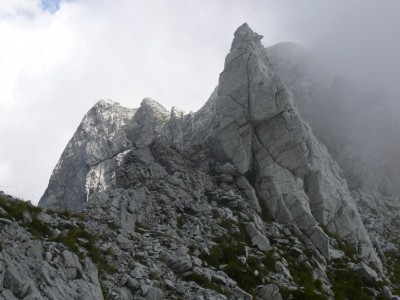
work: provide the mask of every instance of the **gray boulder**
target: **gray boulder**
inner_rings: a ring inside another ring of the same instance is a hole
[[[358,264],[356,264],[353,268],[355,272],[356,272],[369,282],[375,282],[378,278],[378,274],[370,267],[369,267],[366,263],[362,262]]]
[[[282,297],[280,293],[279,292],[279,287],[274,284],[268,284],[270,285],[265,285],[260,287],[257,292],[257,294],[260,299],[267,300],[282,300]]]

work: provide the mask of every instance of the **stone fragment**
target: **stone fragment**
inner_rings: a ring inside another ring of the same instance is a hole
[[[357,264],[353,267],[354,271],[361,275],[363,278],[369,282],[375,282],[378,278],[378,274],[370,267],[364,262],[362,262]]]
[[[135,263],[135,268],[130,272],[130,276],[137,279],[140,279],[144,277],[148,277],[148,268],[145,266],[139,263]]]
[[[150,287],[147,292],[145,298],[147,300],[162,300],[164,296],[162,291],[158,288],[154,287]]]
[[[276,261],[275,267],[277,271],[278,272],[284,276],[285,277],[291,279],[292,277],[290,273],[290,272],[286,266],[279,261],[277,263]]]
[[[165,262],[171,269],[172,270],[178,273],[182,273],[188,271],[192,269],[193,265],[190,259],[186,259],[182,257],[174,257],[169,254],[166,252],[162,252],[160,255],[161,260]]]
[[[263,300],[282,300],[282,297],[279,291],[279,287],[274,284],[268,284],[270,285],[265,285],[260,287],[257,292],[258,297]]]
[[[167,279],[165,279],[164,282],[167,288],[173,291],[175,290],[175,285],[171,280]]]
[[[0,218],[0,223],[8,225],[13,223],[12,222],[12,221],[8,219],[2,218]]]
[[[339,259],[345,256],[345,255],[343,251],[331,248],[329,248],[329,254],[332,260],[333,259]]]
[[[266,236],[256,229],[254,223],[250,223],[246,226],[246,230],[249,235],[251,239],[252,245],[257,247],[258,248],[262,251],[267,251],[271,249],[271,246],[269,241]]]
[[[126,284],[128,287],[134,291],[138,290],[140,288],[140,284],[137,279],[130,277],[128,277]]]
[[[3,281],[3,286],[7,289],[11,290],[13,294],[21,298],[23,298],[28,295],[29,288],[29,284],[28,284],[26,279],[22,277],[19,271],[13,267],[10,266],[6,269]]]
[[[18,300],[18,298],[16,298],[11,290],[7,289],[6,289],[2,291],[1,294],[3,298],[3,299],[8,300]]]

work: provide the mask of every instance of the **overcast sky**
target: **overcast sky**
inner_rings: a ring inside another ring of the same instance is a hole
[[[300,0],[287,1],[187,0],[68,0],[0,0],[0,189],[36,204],[46,187],[50,175],[62,152],[86,112],[98,99],[111,99],[129,107],[138,107],[143,97],[152,97],[169,109],[176,106],[187,111],[200,109],[218,82],[218,77],[223,68],[224,58],[229,50],[234,30],[246,21],[255,31],[264,36],[263,42],[265,46],[284,41],[294,41],[316,50],[343,74],[360,83],[384,88],[396,96],[400,66],[400,17],[400,1],[344,0],[340,1]]]

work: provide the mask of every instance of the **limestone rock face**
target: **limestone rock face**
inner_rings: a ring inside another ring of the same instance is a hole
[[[309,126],[302,119],[294,103],[294,96],[276,73],[261,42],[261,36],[253,32],[245,23],[236,32],[218,86],[204,107],[195,113],[185,114],[174,107],[169,114],[160,104],[148,98],[143,100],[139,110],[125,109],[113,102],[100,102],[88,112],[63,154],[50,180],[49,186],[40,202],[40,206],[49,208],[79,210],[85,208],[104,214],[109,211],[120,218],[128,232],[135,232],[135,224],[148,217],[160,199],[202,199],[202,195],[213,185],[212,176],[227,190],[237,191],[223,196],[229,207],[238,207],[244,202],[259,214],[266,216],[288,226],[313,245],[325,259],[329,259],[331,238],[326,233],[335,234],[352,245],[364,259],[380,265],[374,249],[338,165],[331,157],[326,147],[316,139]],[[265,251],[269,248],[269,242],[265,236],[265,229],[259,228],[256,235],[257,245]],[[193,228],[194,237],[198,230]]]
[[[329,238],[318,225],[323,225],[331,232],[345,238],[362,252],[363,256],[378,261],[371,243],[338,164],[333,161],[326,148],[316,139],[308,125],[302,120],[293,102],[293,96],[275,72],[260,41],[260,37],[244,23],[235,33],[235,38],[232,44],[231,51],[226,58],[224,70],[221,74],[217,91],[216,108],[217,117],[215,135],[222,147],[226,156],[235,166],[241,174],[254,174],[256,179],[254,184],[262,207],[266,207],[271,215],[281,222],[295,224],[311,240],[324,256],[329,257]]]
[[[41,207],[75,210],[82,210],[84,204],[89,196],[96,190],[108,188],[107,175],[110,170],[114,168],[114,164],[121,158],[117,155],[132,146],[124,133],[123,129],[126,124],[133,116],[136,110],[125,108],[116,103],[109,100],[101,100],[86,114],[71,140],[68,144],[54,170],[49,182],[49,185],[39,203]]]

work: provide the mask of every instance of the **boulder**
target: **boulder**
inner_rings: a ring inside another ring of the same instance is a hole
[[[256,228],[254,224],[255,223],[250,223],[246,226],[246,230],[249,235],[251,239],[252,245],[255,246],[262,251],[267,251],[271,249],[271,246],[269,241],[267,237],[262,233],[258,230]]]
[[[353,270],[363,277],[366,281],[371,282],[376,282],[377,278],[378,280],[378,275],[375,270],[374,270],[370,267],[364,262],[363,262],[356,264],[353,268]]]
[[[270,285],[265,285],[258,288],[257,293],[257,295],[260,299],[265,300],[282,300],[282,297],[279,291],[279,287],[274,284],[268,284]]]

